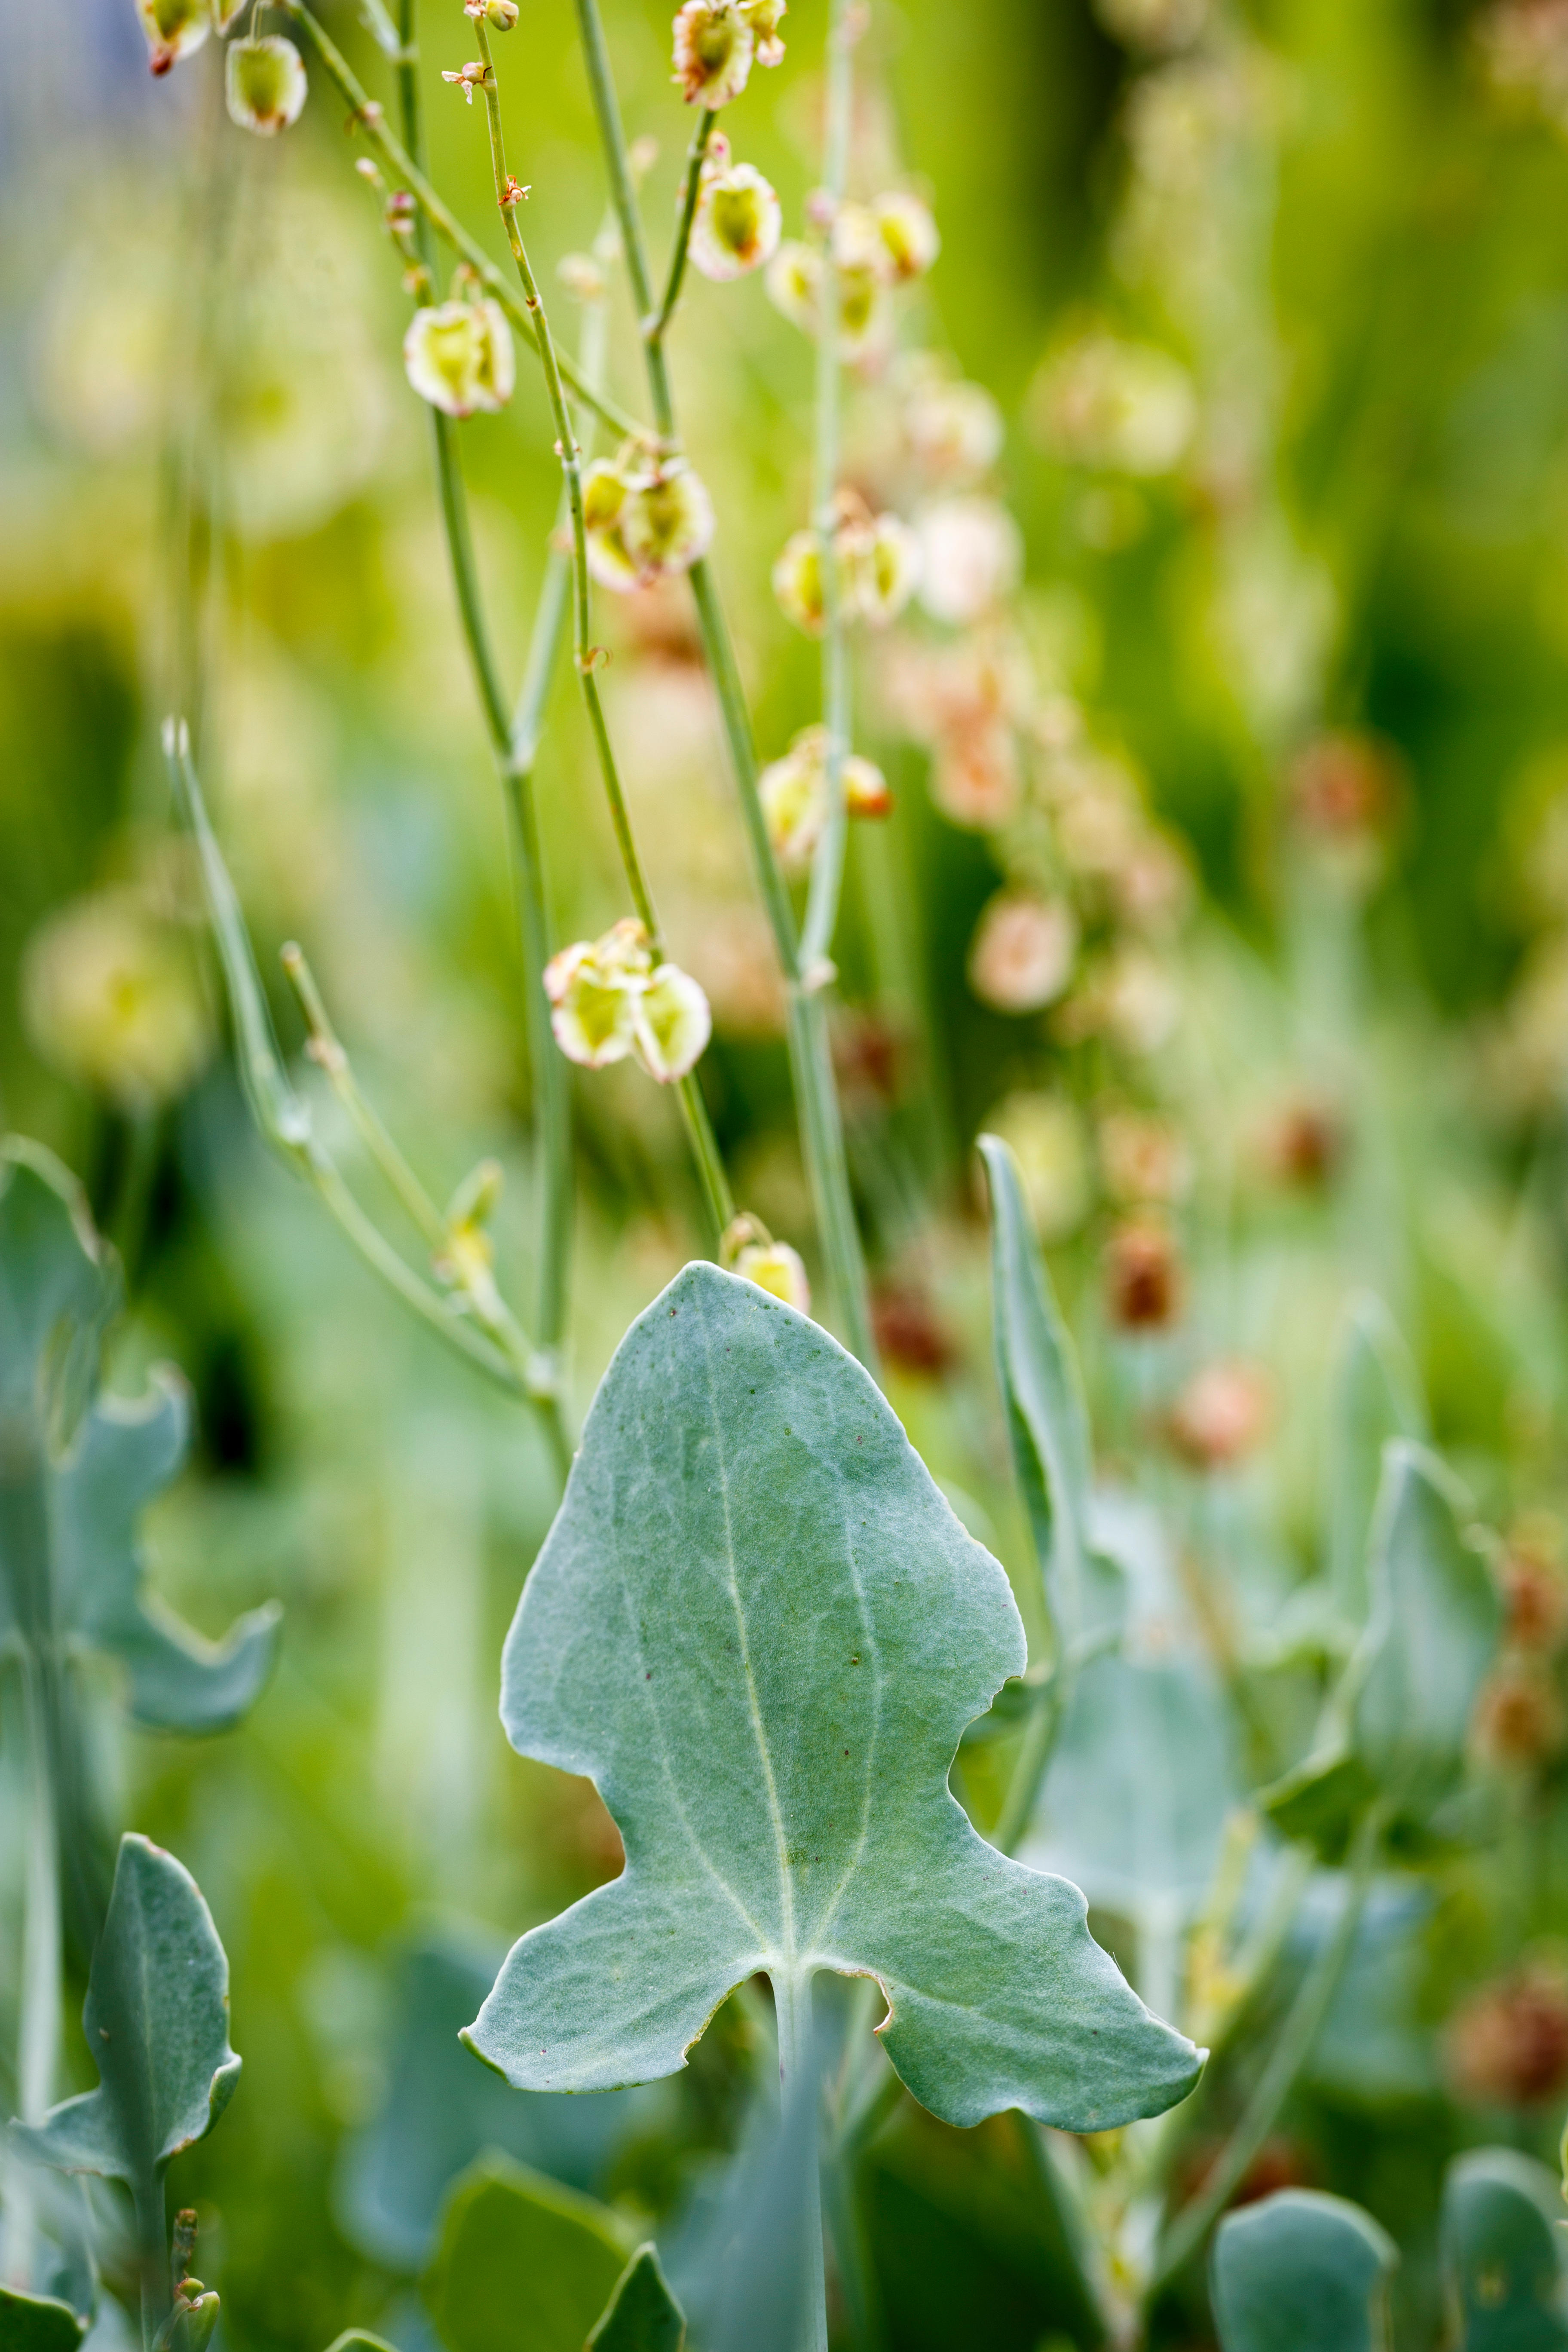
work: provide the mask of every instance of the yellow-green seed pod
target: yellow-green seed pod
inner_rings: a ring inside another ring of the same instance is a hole
[[[279,36],[234,40],[226,51],[226,92],[228,115],[237,125],[259,135],[272,136],[297,121],[306,100],[308,84],[303,62],[294,45]]]
[[[151,70],[156,77],[168,73],[176,62],[194,52],[206,38],[212,27],[211,0],[138,0],[138,11],[149,47]]]
[[[418,310],[411,321],[404,340],[405,367],[410,384],[424,399],[454,417],[464,418],[478,411],[498,412],[511,395],[515,379],[514,352],[506,319],[496,301],[488,299],[474,304],[458,300]]]

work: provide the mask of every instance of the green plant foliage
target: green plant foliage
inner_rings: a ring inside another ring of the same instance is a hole
[[[662,2272],[656,2247],[650,2243],[639,2247],[617,2283],[609,2304],[587,2340],[592,2352],[680,2352],[685,2340],[685,2319]]]
[[[49,2296],[34,2296],[0,2284],[0,2352],[76,2352],[86,2332],[86,2321],[66,2303]]]
[[[155,1371],[144,1400],[132,1402],[91,1391],[99,1337],[119,1305],[119,1277],[113,1257],[92,1232],[80,1190],[49,1153],[14,1138],[0,1148],[0,1405],[6,1433],[0,1486],[0,1647],[9,1642],[58,1675],[70,1651],[81,1645],[113,1656],[126,1671],[131,1712],[143,1724],[195,1734],[223,1729],[248,1710],[268,1675],[276,1653],[279,1611],[272,1604],[242,1617],[221,1644],[207,1643],[146,1591],[133,1530],[142,1508],[174,1475],[185,1454],[189,1418],[184,1389],[168,1370]]]
[[[626,2233],[608,2208],[498,2154],[480,2158],[454,2186],[444,2212],[437,2254],[423,2285],[434,2326],[450,2352],[579,2352],[622,2278],[629,2250]]]
[[[1303,1766],[1267,1794],[1268,1808],[1286,1835],[1310,1838],[1330,1859],[1342,1852],[1352,1824],[1375,1799],[1393,1822],[1422,1834],[1431,1829],[1433,1811],[1451,1790],[1462,1769],[1467,1735],[1480,1683],[1496,1648],[1501,1620],[1501,1603],[1484,1557],[1461,1532],[1462,1493],[1436,1456],[1406,1440],[1387,1444],[1372,1539],[1372,1613],[1331,1706],[1328,1737]]]
[[[207,1908],[195,1882],[176,1859],[132,1832],[121,1841],[108,1916],[94,1953],[82,2027],[100,2076],[100,2088],[59,2103],[39,2126],[12,2126],[13,2140],[23,2154],[63,2171],[95,2173],[127,2182],[141,2200],[153,2189],[172,2158],[206,2135],[232,2097],[242,2063],[228,2045],[227,1963]]]
[[[1329,1426],[1328,1497],[1329,1580],[1334,1601],[1350,1624],[1363,1624],[1369,1609],[1369,1547],[1386,1443],[1399,1437],[1422,1441],[1427,1436],[1427,1417],[1417,1372],[1403,1338],[1384,1303],[1371,1293],[1353,1299],[1346,1313],[1333,1376]]]
[[[1546,2168],[1512,2149],[1484,2148],[1462,2156],[1450,2167],[1445,2182],[1442,2213],[1442,2251],[1451,2310],[1464,2352],[1558,2352],[1568,2341],[1568,2284],[1564,2273],[1561,2209],[1556,2182]]]
[[[1079,2130],[1162,2111],[1192,2087],[1201,2054],[1146,2011],[1089,1935],[1078,1890],[1003,1858],[973,1832],[945,1784],[961,1730],[1024,1664],[1024,1634],[1002,1570],[959,1526],[873,1382],[821,1328],[739,1278],[691,1265],[631,1327],[595,1398],[562,1509],[527,1586],[504,1655],[503,1722],[519,1750],[593,1778],[623,1834],[625,1874],[515,1946],[468,2038],[521,2087],[593,2089],[674,2072],[726,1992],[761,1969],[788,2002],[818,1969],[876,1975],[889,2003],[883,2044],[903,2081],[933,2113],[966,2124],[1011,2105]]]
[[[1074,1351],[1035,1234],[1014,1153],[999,1138],[983,1135],[977,1140],[991,1192],[994,1349],[1016,1475],[1028,1514],[1058,1654],[1076,1660],[1090,1643],[1118,1630],[1125,1609],[1125,1576],[1118,1564],[1093,1548],[1089,1532],[1093,1466],[1090,1428]]]
[[[348,2329],[340,2334],[328,2348],[328,2352],[395,2352],[395,2348],[381,2336],[361,2329]]]
[[[1388,2343],[1387,2285],[1398,2254],[1385,2232],[1360,2208],[1342,2199],[1315,2191],[1289,2189],[1228,2215],[1217,2231],[1211,2261],[1211,2292],[1222,2352],[1385,2352]]]

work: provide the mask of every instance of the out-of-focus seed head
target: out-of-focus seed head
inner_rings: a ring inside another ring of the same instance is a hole
[[[822,269],[821,257],[815,248],[798,240],[786,240],[778,247],[767,269],[764,284],[769,299],[785,318],[808,333],[815,333],[818,319]]]
[[[1301,748],[1289,768],[1286,782],[1290,808],[1298,827],[1330,872],[1352,892],[1371,887],[1383,868],[1399,801],[1401,777],[1397,760],[1391,748],[1367,734],[1343,729],[1319,735]]]
[[[895,281],[906,281],[924,274],[931,268],[941,250],[941,238],[930,207],[911,194],[894,191],[877,197],[871,208],[876,231],[890,265],[890,274]]]
[[[205,1064],[212,1047],[211,1027],[187,941],[175,928],[155,916],[133,891],[114,888],[76,900],[47,919],[26,948],[22,973],[22,1007],[26,1027],[40,1056],[73,1080],[104,1095],[128,1113],[142,1114],[182,1094]]]
[[[1106,1113],[1099,1124],[1098,1141],[1102,1181],[1111,1200],[1121,1206],[1170,1205],[1183,1198],[1190,1186],[1191,1159],[1183,1138],[1167,1119],[1152,1113],[1122,1108]]]
[[[952,823],[967,830],[992,831],[1007,823],[1017,811],[1022,793],[1022,772],[1015,733],[1004,719],[994,715],[980,717],[964,725],[943,730],[935,743],[930,788],[934,803]]]
[[[759,793],[773,847],[786,873],[804,871],[820,837],[827,815],[827,730],[816,725],[798,733],[784,755],[763,769],[759,780]],[[880,817],[889,813],[893,798],[883,773],[872,761],[851,752],[842,761],[841,774],[847,811],[853,817]]]
[[[138,0],[138,11],[148,45],[151,71],[156,77],[168,73],[178,61],[193,53],[208,37],[213,22],[210,0]]]
[[[807,634],[819,635],[823,625],[824,610],[820,555],[816,532],[806,529],[792,535],[776,559],[772,571],[772,583],[776,599],[787,618]]]
[[[893,807],[893,794],[884,773],[875,763],[860,755],[850,753],[843,761],[841,772],[847,809],[850,816],[859,818],[881,818],[889,814]]]
[[[1500,1571],[1507,1610],[1507,1640],[1521,1650],[1550,1654],[1559,1651],[1568,1632],[1568,1578],[1563,1570],[1562,1528],[1556,1519],[1537,1516],[1521,1520],[1510,1529],[1501,1558]]]
[[[228,115],[237,125],[261,135],[274,135],[297,121],[306,100],[308,87],[304,63],[293,44],[279,37],[268,37],[231,41],[226,60],[226,95]]]
[[[1449,2073],[1460,2097],[1482,2105],[1530,2109],[1558,2105],[1568,2091],[1568,1980],[1556,1962],[1537,1959],[1479,1988],[1454,2014],[1444,2036]]]
[[[788,0],[738,0],[742,14],[752,31],[755,46],[755,63],[771,69],[782,63],[786,47],[778,28],[787,12]]]
[[[1005,438],[1002,413],[990,394],[978,384],[927,373],[916,376],[906,396],[902,411],[902,428],[911,458],[922,475],[931,481],[966,486],[985,476],[999,457]]]
[[[1167,1328],[1179,1318],[1184,1289],[1182,1268],[1173,1240],[1165,1227],[1151,1220],[1142,1219],[1123,1224],[1111,1234],[1106,1247],[1104,1265],[1106,1304],[1111,1322],[1123,1331],[1145,1333]]]
[[[1209,16],[1209,0],[1096,0],[1096,11],[1105,27],[1116,37],[1137,50],[1163,54],[1190,46],[1204,30]]]
[[[915,521],[921,558],[920,594],[922,604],[935,618],[954,626],[968,626],[983,619],[1013,593],[1023,576],[1023,538],[1011,513],[995,499],[973,494],[942,499],[924,509]]]
[[[602,301],[607,293],[607,283],[603,267],[593,255],[579,252],[564,255],[556,266],[557,279],[574,300],[586,304]]]
[[[1273,1414],[1273,1391],[1266,1370],[1255,1362],[1224,1360],[1203,1367],[1184,1384],[1171,1409],[1168,1429],[1174,1448],[1196,1469],[1212,1472],[1233,1467],[1255,1453],[1268,1433]]]
[[[1476,1749],[1487,1762],[1504,1770],[1528,1771],[1549,1762],[1563,1752],[1567,1727],[1561,1696],[1550,1672],[1538,1656],[1518,1654],[1505,1654],[1488,1677],[1477,1705],[1473,1729]]]
[[[1039,443],[1060,462],[1149,479],[1171,473],[1190,447],[1197,425],[1197,404],[1190,378],[1178,361],[1160,349],[1094,331],[1048,356],[1037,375],[1029,401],[1030,415]]]
[[[542,977],[555,1039],[568,1057],[586,1067],[600,1067],[625,1058],[633,1050],[636,1028],[635,992],[652,971],[645,928],[634,919],[624,919],[596,942],[578,941],[560,950],[547,964]]]
[[[449,415],[461,419],[479,411],[498,412],[510,397],[515,381],[514,355],[510,329],[499,304],[489,299],[475,303],[454,301],[416,310],[404,338],[404,360],[409,383],[420,396]]]
[[[779,247],[783,214],[776,193],[759,171],[748,164],[736,164],[704,175],[689,248],[693,266],[711,280],[728,281],[770,262]]]
[[[967,971],[972,990],[980,1000],[1000,1012],[1018,1015],[1038,1011],[1058,1000],[1068,984],[1078,947],[1079,926],[1070,908],[1063,898],[1047,898],[1028,890],[1005,890],[996,894],[984,909],[970,950]]]
[[[1335,1106],[1321,1097],[1303,1093],[1287,1100],[1268,1118],[1261,1138],[1261,1153],[1266,1171],[1278,1184],[1300,1192],[1318,1192],[1330,1184],[1343,1162],[1348,1140],[1342,1115]]]
[[[884,1361],[900,1370],[928,1377],[940,1377],[956,1362],[960,1351],[926,1289],[915,1281],[879,1284],[871,1296],[872,1328]]]
[[[803,1314],[809,1314],[811,1298],[809,1283],[805,1265],[797,1252],[785,1242],[750,1243],[738,1253],[732,1270]]]
[[[850,524],[839,535],[837,542],[845,580],[846,600],[855,613],[878,628],[888,625],[905,608],[919,584],[921,572],[921,544],[914,532],[897,515],[885,511],[864,524]]]
[[[673,79],[682,89],[686,103],[718,109],[739,96],[746,86],[757,44],[753,29],[736,0],[686,0],[673,20]]]
[[[674,1083],[689,1074],[709,1042],[712,1022],[705,992],[694,979],[671,962],[659,965],[635,995],[636,1016],[633,1046],[637,1057],[648,1074],[662,1083]]]

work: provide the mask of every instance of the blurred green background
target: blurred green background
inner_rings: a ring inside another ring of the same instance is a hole
[[[1323,1393],[1344,1297],[1371,1283],[1411,1339],[1433,1398],[1434,1427],[1500,1528],[1530,1526],[1551,1553],[1563,1474],[1564,1038],[1568,1037],[1568,17],[1452,0],[876,0],[863,52],[862,194],[896,180],[932,202],[943,252],[901,332],[943,353],[1001,404],[998,490],[1019,518],[1026,586],[1018,604],[1042,689],[1129,775],[1194,877],[1180,936],[1158,949],[1171,1018],[1122,1035],[983,1003],[965,977],[974,927],[1018,845],[933,807],[882,653],[862,657],[860,742],[894,781],[888,825],[856,835],[839,952],[846,1103],[892,1395],[964,1516],[1021,1570],[988,1356],[984,1222],[968,1147],[998,1111],[1016,1139],[1089,1365],[1100,1440],[1131,1498],[1176,1514],[1184,1541],[1243,1565],[1244,1616],[1266,1622],[1314,1556],[1323,1509]],[[496,1719],[497,1656],[523,1573],[554,1503],[545,1451],[525,1419],[374,1288],[314,1202],[263,1154],[225,1052],[194,877],[172,820],[158,722],[189,715],[212,807],[270,981],[285,940],[304,943],[365,1085],[438,1200],[485,1152],[505,1166],[499,1274],[526,1293],[530,1100],[503,814],[454,617],[395,257],[314,68],[297,131],[247,141],[228,125],[218,45],[150,79],[131,0],[5,1],[0,93],[0,1115],[68,1160],[128,1260],[116,1381],[173,1359],[194,1388],[193,1468],[153,1517],[158,1586],[199,1625],[277,1593],[288,1611],[282,1665],[252,1721],[222,1741],[108,1739],[110,1809],[173,1845],[205,1891],[231,1958],[244,2084],[222,2132],[193,2159],[230,2342],[314,2351],[352,2319],[422,2341],[400,2269],[346,2221],[342,2148],[382,2111],[406,1940],[441,1927],[489,1948],[583,1892],[618,1865],[600,1807],[507,1749]],[[707,984],[716,1010],[704,1082],[739,1192],[817,1268],[766,939],[710,707],[673,607],[600,610],[631,803],[676,956]],[[767,585],[777,549],[805,519],[812,352],[756,281],[693,285],[672,341],[688,442],[721,515],[717,562],[766,757],[815,716],[816,660]],[[1006,2147],[908,2126],[882,2161],[868,2205],[896,2285],[890,2341],[1028,2346],[1073,2326],[1010,2221]],[[579,1075],[573,1377],[580,1408],[621,1330],[702,1238],[675,1105],[630,1067]],[[1488,1976],[1568,1928],[1568,1818],[1549,1732],[1526,1760],[1507,1840],[1444,1892],[1419,2000],[1432,2030]],[[605,190],[566,0],[533,0],[498,48],[525,226],[563,331],[577,331],[555,265],[592,244]],[[1521,2096],[1499,2120],[1427,2072],[1377,2112],[1310,2088],[1291,2126],[1305,2176],[1363,2197],[1418,2249],[1444,2154],[1488,2126],[1542,2151],[1551,2116]],[[509,677],[520,672],[558,477],[537,373],[462,432],[483,577]],[[1120,1333],[1102,1269],[1126,1213],[1103,1122],[1144,1117],[1194,1170],[1174,1205],[1185,1310],[1156,1339]],[[541,805],[559,938],[592,936],[626,910],[581,718],[563,677],[541,770]],[[674,2107],[631,2131],[610,2177],[661,2218],[737,2128],[743,2020],[706,2043]],[[794,0],[786,57],[725,119],[737,152],[769,173],[795,235],[815,179],[821,0]],[[1153,1417],[1204,1362],[1256,1362],[1277,1401],[1259,1454],[1217,1492],[1160,1452]],[[423,42],[434,178],[500,255],[480,115],[437,79],[469,53],[458,0],[426,0]],[[658,145],[644,199],[662,237],[688,127],[668,74],[668,8],[618,0],[607,11],[628,129]],[[1071,399],[1072,368],[1106,336],[1135,378],[1103,411]],[[850,421],[851,466],[879,480],[887,383],[867,383]],[[1161,398],[1190,418],[1152,461],[1138,430]],[[351,6],[325,11],[367,79],[375,55]],[[1282,1720],[1310,1725],[1314,1677],[1279,1678]],[[149,1013],[96,978],[129,956]],[[619,301],[615,365],[641,406]],[[279,985],[277,1021],[291,1051],[299,1024]]]

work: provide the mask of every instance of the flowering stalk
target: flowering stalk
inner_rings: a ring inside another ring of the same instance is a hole
[[[440,504],[459,614],[481,710],[510,814],[525,1002],[525,1023],[533,1093],[536,1242],[535,1330],[539,1352],[555,1368],[565,1332],[573,1207],[569,1073],[554,1045],[542,974],[552,950],[533,778],[545,709],[563,636],[568,581],[565,559],[552,551],[547,562],[516,711],[508,717],[482,607],[454,421],[432,403],[430,407]],[[403,142],[421,172],[426,162],[416,37],[416,0],[399,0],[399,38],[395,61]],[[434,262],[430,217],[421,210],[414,225],[416,249],[427,271]],[[596,384],[602,354],[584,349],[584,379]],[[552,1432],[559,1452],[565,1444],[563,1428]]]
[[[467,263],[544,364],[570,383],[575,394],[619,436],[647,437],[647,428],[596,389],[570,356],[552,352],[547,362],[540,331],[541,317],[517,297],[478,241],[462,226],[399,141],[386,129],[380,106],[370,99],[349,65],[304,0],[278,0],[278,5],[301,26],[373,148],[408,190],[435,229]],[[398,71],[415,71],[412,61]]]
[[[662,349],[662,342],[678,302],[688,260],[692,230],[701,190],[703,166],[718,112],[714,109],[703,109],[689,149],[680,214],[662,299],[656,314],[643,327],[647,345]]]
[[[544,372],[568,508],[573,545],[573,613],[575,663],[622,861],[634,903],[658,961],[664,961],[661,928],[637,847],[595,676],[601,650],[591,643],[590,581],[583,498],[581,458],[554,341],[521,236],[517,213],[523,194],[507,169],[499,89],[486,23],[482,16],[474,20],[483,79],[496,194]],[[717,1235],[721,1235],[734,1217],[734,1204],[696,1074],[689,1070],[677,1083],[690,1142]]]
[[[824,1002],[805,980],[793,907],[772,846],[758,789],[759,768],[743,688],[717,587],[705,557],[690,566],[689,576],[705,657],[713,685],[763,900],[786,985],[789,1047],[805,1160],[821,1244],[849,1347],[864,1364],[876,1368],[863,1255],[850,1191]],[[667,447],[679,445],[660,316],[655,308],[647,247],[597,0],[575,0],[584,58],[637,316],[644,322],[643,345],[651,404]]]
[[[823,193],[830,220],[818,303],[813,473],[813,499],[822,596],[821,665],[823,715],[826,734],[826,817],[813,858],[802,947],[802,960],[808,973],[830,956],[841,891],[847,825],[844,775],[851,720],[843,569],[838,544],[838,475],[841,433],[841,296],[836,237],[831,223],[845,197],[853,102],[853,58],[858,0],[832,0],[826,39],[826,93]]]

